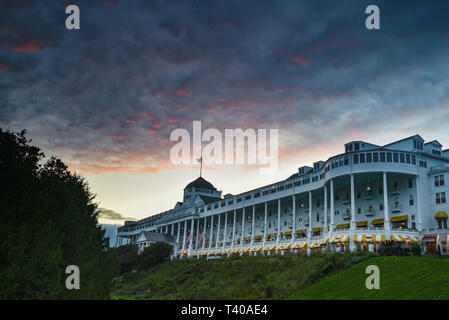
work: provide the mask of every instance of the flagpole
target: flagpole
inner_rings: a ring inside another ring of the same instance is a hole
[[[202,157],[199,159],[201,159],[200,166],[200,178],[202,175]]]

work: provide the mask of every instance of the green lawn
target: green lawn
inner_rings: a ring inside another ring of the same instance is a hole
[[[351,254],[349,255],[335,255],[303,256],[297,255],[275,256],[240,257],[225,258],[220,260],[209,260],[192,258],[171,261],[153,267],[145,271],[128,273],[122,276],[115,284],[116,286],[111,298],[116,299],[286,299],[325,276],[335,271],[344,269],[369,258],[367,254]]]
[[[300,291],[300,293],[290,298],[296,299],[385,299],[389,300],[396,299],[449,299],[449,261],[445,259],[441,260],[429,257],[375,257],[363,261],[344,270],[338,271],[331,275],[322,279],[309,287]],[[364,284],[369,274],[364,273],[368,265],[378,265],[380,272],[380,289],[376,289],[368,290]]]

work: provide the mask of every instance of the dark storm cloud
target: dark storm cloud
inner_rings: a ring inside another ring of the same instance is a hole
[[[439,118],[448,114],[449,26],[447,15],[449,4],[444,1],[377,1],[381,11],[381,31],[369,31],[364,28],[366,1],[99,1],[73,1],[81,9],[81,31],[65,30],[64,1],[26,2],[0,1],[0,35],[0,125],[14,129],[27,128],[33,138],[51,152],[64,156],[75,167],[92,171],[131,170],[137,167],[157,170],[168,156],[170,145],[167,141],[171,130],[178,127],[190,128],[193,120],[202,120],[204,126],[217,128],[258,127],[282,128],[298,138],[283,143],[292,149],[341,137],[347,139],[360,132],[376,132],[379,128],[410,127],[404,118],[428,110],[440,110]]]

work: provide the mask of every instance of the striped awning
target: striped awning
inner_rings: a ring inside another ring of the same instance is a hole
[[[391,235],[390,238],[391,241],[397,241],[395,242],[399,241],[397,237],[395,235]]]
[[[341,240],[341,242],[349,242],[349,234],[347,234],[343,236]]]

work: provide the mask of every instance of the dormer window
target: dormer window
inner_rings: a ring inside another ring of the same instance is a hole
[[[414,144],[414,148],[419,150],[423,150],[423,144],[422,142],[417,140],[413,140]]]
[[[354,146],[354,150],[356,151],[360,150],[360,143],[355,143]]]

